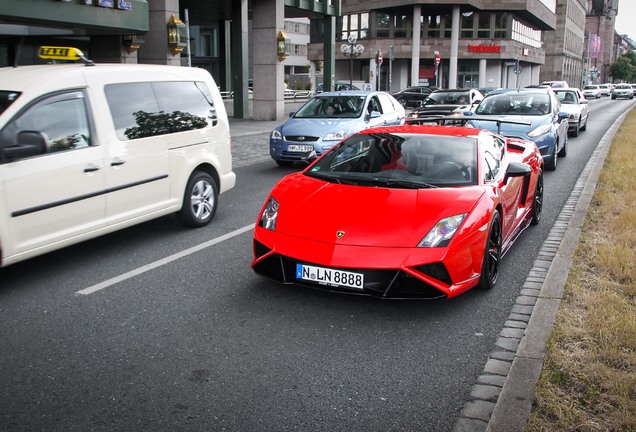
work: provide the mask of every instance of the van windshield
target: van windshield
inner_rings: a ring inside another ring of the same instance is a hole
[[[4,91],[0,90],[0,114],[1,114],[19,97],[21,93],[20,92],[10,91]]]

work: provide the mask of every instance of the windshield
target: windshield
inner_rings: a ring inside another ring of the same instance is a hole
[[[356,134],[342,142],[314,163],[305,175],[337,183],[377,187],[416,188],[425,188],[447,186],[472,185],[477,184],[476,166],[477,144],[476,138],[419,134]]]
[[[468,104],[470,100],[469,93],[468,91],[458,91],[456,92],[437,92],[432,93],[425,99],[424,104],[425,105],[443,104],[446,105],[459,105]]]
[[[1,91],[0,89],[0,114],[1,114],[19,97],[21,93],[12,91]]]
[[[481,115],[547,115],[550,111],[550,99],[548,93],[526,93],[511,92],[497,95],[491,95],[487,97],[481,102],[476,111],[476,114]]]
[[[365,96],[349,96],[337,95],[335,96],[319,96],[315,97],[310,100],[295,113],[294,118],[355,118],[360,117],[364,104]]]
[[[594,90],[599,88],[598,86],[592,85],[588,85],[584,87],[584,90]]]

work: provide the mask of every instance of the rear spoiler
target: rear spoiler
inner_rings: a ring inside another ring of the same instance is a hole
[[[420,124],[455,125],[464,126],[469,121],[489,121],[497,123],[497,133],[501,135],[501,124],[513,124],[529,126],[533,123],[515,120],[510,120],[498,117],[486,116],[462,115],[425,115],[417,118],[412,118],[407,120],[407,124]]]

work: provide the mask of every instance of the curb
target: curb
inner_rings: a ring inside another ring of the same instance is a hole
[[[481,374],[472,389],[470,396],[453,428],[453,432],[523,432],[533,405],[535,389],[541,373],[546,349],[546,342],[553,328],[582,228],[595,188],[612,140],[627,114],[631,112],[634,106],[620,116],[603,136],[586,165],[542,246],[529,274]]]

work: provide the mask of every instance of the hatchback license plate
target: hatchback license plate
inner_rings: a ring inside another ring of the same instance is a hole
[[[364,283],[364,274],[352,272],[342,270],[332,269],[302,264],[297,264],[296,271],[296,278],[299,280],[305,280],[324,285],[335,287],[344,286],[357,289],[363,289]]]
[[[289,145],[288,147],[288,151],[293,152],[308,152],[313,150],[313,146],[311,145]]]

